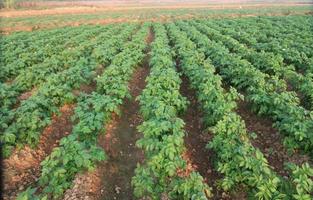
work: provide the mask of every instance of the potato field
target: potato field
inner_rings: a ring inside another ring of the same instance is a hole
[[[0,77],[0,137],[3,160],[3,198],[21,200],[88,199],[193,200],[219,199],[228,200],[313,200],[313,18],[311,14],[281,16],[259,16],[209,19],[203,17],[162,21],[125,22],[102,25],[80,25],[11,33],[1,38]]]

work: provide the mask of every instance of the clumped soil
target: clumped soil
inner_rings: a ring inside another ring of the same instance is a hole
[[[140,108],[139,103],[136,99],[145,87],[145,80],[149,73],[149,63],[150,57],[148,53],[150,49],[149,47],[146,52],[146,56],[143,61],[142,66],[136,69],[128,86],[132,97],[131,99],[126,99],[120,108],[121,112],[121,116],[117,116],[116,114],[112,114],[112,120],[105,128],[105,134],[101,134],[98,139],[99,140],[99,144],[105,151],[108,158],[105,162],[100,162],[95,170],[87,173],[77,175],[75,179],[73,188],[66,191],[64,198],[65,200],[80,199],[105,199],[109,200],[122,199],[128,200],[133,199],[133,189],[131,185],[131,180],[134,175],[134,173],[137,163],[142,163],[144,159],[144,155],[142,150],[136,147],[135,143],[141,136],[136,127],[141,124],[143,120],[139,112]],[[146,40],[149,45],[153,40],[154,36],[151,30]]]
[[[257,136],[255,139],[251,138],[251,141],[254,146],[260,149],[265,156],[273,170],[282,176],[288,177],[291,171],[286,170],[284,163],[287,162],[292,162],[298,165],[300,165],[305,162],[310,162],[310,158],[308,156],[302,155],[297,152],[293,152],[293,154],[288,154],[287,149],[283,145],[283,137],[279,133],[277,129],[273,128],[273,122],[267,118],[259,116],[251,111],[251,107],[247,101],[238,101],[238,107],[237,112],[242,118],[245,122],[247,130],[250,132],[254,132]]]
[[[187,150],[186,154],[191,163],[194,170],[200,173],[204,180],[209,186],[213,188],[213,199],[219,200],[223,199],[226,200],[240,200],[247,199],[246,193],[242,188],[238,187],[240,190],[227,193],[218,188],[216,184],[218,180],[223,178],[223,176],[215,170],[214,161],[216,161],[216,156],[214,152],[205,146],[212,140],[213,134],[207,131],[203,123],[203,115],[198,103],[197,103],[195,90],[189,88],[189,81],[186,76],[182,76],[182,83],[180,91],[182,95],[186,97],[190,103],[187,108],[186,112],[183,114],[182,118],[186,124],[185,127],[185,131],[187,132],[187,136],[185,138],[185,143]]]
[[[131,184],[131,179],[134,175],[134,171],[138,162],[142,162],[144,158],[143,152],[135,146],[136,141],[141,137],[136,128],[142,121],[142,118],[139,113],[139,104],[134,98],[138,96],[145,86],[145,82],[144,81],[149,72],[147,67],[140,69],[136,72],[132,82],[130,84],[130,89],[133,99],[127,99],[121,109],[122,113],[121,117],[118,119],[117,126],[112,129],[112,134],[108,134],[107,140],[105,146],[106,151],[109,156],[109,160],[104,166],[105,172],[102,178],[102,184],[103,194],[101,199],[131,199],[133,191]]]

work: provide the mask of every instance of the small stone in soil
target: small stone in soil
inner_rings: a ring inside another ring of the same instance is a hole
[[[121,188],[118,186],[115,187],[115,191],[118,195],[120,192]]]

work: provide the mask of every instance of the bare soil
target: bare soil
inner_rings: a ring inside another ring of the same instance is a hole
[[[18,97],[18,101],[28,100],[27,99],[38,89],[35,87],[29,91],[27,91],[23,93]]]
[[[245,122],[247,131],[256,133],[257,137],[256,139],[251,138],[252,143],[255,147],[259,148],[264,155],[275,172],[282,176],[288,177],[290,173],[285,168],[285,162],[291,162],[300,165],[305,162],[311,162],[309,157],[301,154],[297,152],[294,152],[291,154],[288,153],[286,148],[283,145],[283,137],[279,133],[277,129],[273,128],[273,122],[266,118],[257,115],[251,111],[251,106],[245,101],[238,102],[238,107],[237,112],[242,118]]]
[[[227,193],[218,188],[216,184],[218,180],[222,179],[224,177],[215,170],[215,165],[216,157],[215,152],[205,147],[212,140],[213,134],[207,131],[203,123],[203,114],[196,99],[196,95],[195,91],[189,88],[189,82],[188,77],[182,76],[181,94],[186,97],[190,103],[187,109],[182,118],[186,124],[185,128],[187,135],[185,138],[185,142],[187,149],[187,155],[188,159],[192,164],[193,169],[200,173],[203,178],[208,185],[213,188],[213,199],[220,200],[242,200],[247,199],[245,189],[239,186],[237,190]]]
[[[102,197],[108,199],[130,199],[133,195],[133,190],[131,186],[131,179],[133,176],[137,163],[142,162],[144,158],[142,151],[135,146],[136,141],[141,137],[136,128],[142,121],[142,119],[139,113],[139,106],[138,102],[134,100],[126,100],[125,104],[122,107],[122,115],[117,122],[118,126],[114,129],[110,139],[107,143],[106,151],[110,157],[104,168],[106,172],[102,178],[102,187],[103,191]],[[145,78],[149,72],[149,68],[145,67],[139,69],[135,74],[133,81],[130,84],[130,90],[134,98],[138,96],[145,86]]]
[[[13,109],[17,109],[20,106],[21,102],[26,100],[32,96],[37,90],[37,87],[33,87],[31,90],[23,92],[24,93],[20,94],[21,95],[17,97],[17,101],[13,107]]]

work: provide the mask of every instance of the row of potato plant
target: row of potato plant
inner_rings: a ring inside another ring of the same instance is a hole
[[[52,153],[41,163],[42,168],[40,177],[35,187],[29,188],[19,195],[18,199],[56,199],[61,197],[66,189],[70,188],[75,175],[80,172],[93,169],[97,162],[105,159],[105,154],[102,148],[97,146],[97,140],[98,136],[101,132],[105,132],[104,127],[111,119],[112,113],[120,114],[119,107],[123,102],[124,99],[130,97],[128,89],[128,83],[135,69],[144,57],[144,52],[146,45],[144,38],[147,35],[148,25],[144,24],[137,33],[133,36],[132,40],[125,43],[121,46],[121,52],[114,56],[111,63],[100,76],[96,79],[97,85],[97,90],[89,94],[82,93],[75,110],[74,119],[77,123],[74,125],[72,133],[60,141],[60,146],[54,149]],[[40,194],[35,193],[41,187]]]
[[[160,24],[153,24],[154,29],[155,39],[151,46],[151,58],[150,62],[151,70],[150,74],[148,78],[146,87],[138,98],[140,103],[140,110],[144,120],[142,124],[138,126],[138,130],[143,134],[143,138],[137,141],[137,146],[143,149],[145,153],[145,162],[137,167],[132,181],[135,196],[140,197],[147,197],[153,199],[160,199],[166,196],[170,199],[206,199],[211,196],[211,190],[209,186],[205,184],[201,175],[194,171],[187,172],[187,164],[182,155],[186,150],[184,146],[184,138],[185,134],[184,127],[184,121],[178,117],[178,114],[185,110],[187,105],[187,99],[181,95],[179,91],[181,80],[175,69],[175,64],[171,55],[171,51],[165,28]]]
[[[251,19],[239,20],[234,20],[235,22],[233,25],[238,22],[236,29],[248,33],[252,33],[255,37],[251,40],[253,40],[257,43],[272,43],[276,42],[283,47],[287,47],[302,53],[305,56],[299,59],[312,56],[313,51],[310,47],[310,45],[313,41],[313,39],[311,36],[311,25],[309,19],[313,17],[303,16],[292,16],[290,17],[264,17]],[[223,27],[224,22],[220,21]],[[257,33],[261,31],[261,34]],[[300,55],[299,53],[295,55]],[[232,20],[229,21],[232,22]]]
[[[310,17],[301,16],[297,17],[296,15],[292,17],[286,17],[288,18],[281,17],[277,18],[273,17],[267,18],[261,18],[257,23],[264,27],[268,27],[268,29],[264,29],[263,31],[267,36],[264,41],[269,42],[270,40],[277,41],[285,47],[287,47],[291,49],[295,49],[303,54],[307,57],[313,57],[313,51],[311,45],[313,41],[312,32],[312,27],[308,19]]]
[[[212,62],[220,71],[223,77],[227,79],[230,84],[234,85],[239,89],[245,92],[248,100],[251,104],[254,111],[261,115],[265,115],[271,117],[274,122],[274,126],[285,136],[284,143],[290,150],[295,150],[300,149],[312,156],[313,142],[313,135],[310,133],[313,128],[313,118],[312,111],[308,111],[299,105],[299,99],[294,92],[286,91],[286,85],[278,77],[266,75],[251,65],[248,61],[235,54],[230,53],[228,49],[220,42],[214,42],[204,35],[194,27],[189,26],[188,36],[195,42],[196,42],[201,50],[207,57],[211,58]]]
[[[263,186],[257,186],[257,190],[259,190],[255,195],[256,198],[261,199],[286,199],[309,200],[312,196],[311,194],[313,190],[312,174],[313,170],[308,163],[305,163],[300,167],[290,163],[292,174],[289,180],[279,177],[272,172],[269,167],[266,160],[261,152],[253,147],[250,142],[246,132],[244,123],[239,116],[232,112],[225,112],[224,119],[211,129],[213,133],[218,134],[218,137],[214,137],[212,142],[210,142],[209,147],[214,149],[217,153],[221,155],[220,160],[227,159],[224,165],[219,164],[218,169],[221,173],[232,172],[229,168],[234,170],[238,170],[238,166],[248,167],[246,168],[257,173],[255,175],[251,174],[244,178],[247,173],[244,172],[236,174],[232,174],[228,177],[226,175],[226,182],[223,182],[224,189],[229,189],[229,187],[237,183],[236,180],[245,180],[248,185],[266,184]],[[246,74],[242,72],[253,71],[253,68],[249,68],[249,65],[233,65],[236,63],[219,59],[225,58],[225,56],[231,60],[236,57],[233,55],[226,55],[221,52],[216,51],[222,49],[220,43],[216,43],[206,38],[195,29],[190,26],[184,39],[188,36],[192,39],[199,48],[200,52],[200,56],[196,56],[199,58],[204,57],[201,53],[209,55],[213,62],[215,67],[218,66],[218,68],[225,78],[228,74],[222,71],[224,70],[231,71],[231,69],[226,69],[231,66],[234,71],[238,70],[241,66],[246,68],[236,72],[234,75],[238,73],[238,76],[246,75],[252,78],[256,78],[258,74]],[[263,169],[270,181],[264,183],[260,180],[266,176],[262,175],[259,177],[256,175],[260,175],[259,167]],[[245,150],[256,157],[253,159],[246,157],[244,159],[240,158],[237,154],[249,155],[249,153],[245,154]],[[219,99],[218,101],[214,100],[210,94],[208,101],[202,104],[206,106],[211,102],[224,102]],[[231,100],[224,104],[224,106],[232,106]],[[240,148],[237,146],[240,141],[244,144]],[[237,161],[235,165],[231,165],[227,162],[233,163],[231,162]],[[214,107],[213,111],[219,111],[220,109]],[[178,32],[177,35],[183,35],[183,32]],[[208,57],[206,62],[212,62]],[[233,75],[232,79],[236,79],[238,77]],[[250,87],[256,86],[251,82]],[[259,91],[255,89],[249,89],[252,91]],[[188,63],[197,62],[194,60]],[[209,85],[215,85],[217,84],[210,83]],[[188,46],[192,46],[191,42]],[[259,79],[254,80],[259,82]],[[212,69],[214,73],[216,71]],[[258,169],[255,171],[252,169]],[[201,102],[202,97],[199,101]]]
[[[20,32],[16,32],[8,35],[3,35],[5,36],[1,38],[1,43],[3,44],[0,48],[6,49],[11,51],[15,49],[20,46],[20,47],[25,48],[29,47],[34,41],[41,40],[41,41],[46,40],[49,36],[53,35],[57,35],[59,36],[65,34],[65,33],[74,29],[81,28],[79,27],[67,26],[69,27],[64,27],[60,28],[52,29],[41,30],[29,32],[25,31]]]
[[[199,23],[191,23],[194,25],[211,39],[215,41],[220,41],[229,49],[231,53],[235,53],[243,58],[248,60],[253,66],[257,68],[263,72],[271,75],[275,75],[286,80],[291,84],[293,88],[301,92],[304,97],[305,105],[311,109],[312,111],[313,107],[313,74],[309,73],[303,75],[297,72],[293,66],[285,66],[283,63],[283,59],[280,55],[276,55],[271,52],[263,52],[265,51],[258,52],[253,49],[251,49],[240,43],[236,40],[227,35],[223,35],[217,31],[209,27],[205,26],[205,21],[199,21]]]
[[[16,56],[24,53],[31,49],[35,48],[39,48],[39,46],[35,45],[35,46],[32,44],[39,42],[40,44],[44,44],[43,40],[44,41],[50,41],[50,37],[54,39],[58,39],[68,31],[70,31],[68,27],[63,29],[57,29],[33,32],[20,32],[16,33],[6,36],[1,37],[1,41],[0,39],[1,44],[0,48],[3,55],[0,59],[0,62],[3,66],[15,60]]]
[[[277,33],[277,31],[273,30],[270,26],[263,29],[259,29],[260,23],[255,22],[250,24],[244,28],[239,27],[241,24],[245,24],[245,22],[238,22],[234,19],[229,27],[229,25],[223,26],[225,24],[222,22],[219,23],[220,27],[226,27],[222,29],[227,34],[231,34],[231,36],[240,41],[246,43],[250,47],[252,47],[259,51],[273,52],[273,53],[281,55],[284,59],[284,62],[289,65],[292,64],[296,67],[297,70],[304,71],[308,73],[313,73],[313,59],[311,54],[307,54],[311,48],[309,47],[304,50],[294,47],[289,44],[288,45],[289,41],[296,42],[295,38],[291,39],[280,36],[281,37],[269,37],[264,31],[268,29],[270,32]],[[289,29],[285,32],[290,33],[293,29]],[[308,38],[307,36],[302,38]],[[250,31],[253,30],[253,32]]]
[[[0,72],[0,81],[6,81],[11,79],[16,76],[21,74],[25,76],[25,71],[24,70],[36,64],[41,63],[56,54],[61,54],[64,49],[70,49],[75,47],[81,42],[87,39],[90,34],[90,39],[91,37],[100,33],[103,28],[99,27],[95,27],[90,29],[79,29],[77,28],[62,34],[52,35],[44,40],[37,40],[33,41],[29,47],[23,48],[20,45],[12,51],[5,49],[2,54],[5,61],[1,63],[2,69]],[[20,52],[18,48],[22,48]]]
[[[249,135],[246,130],[244,121],[234,111],[237,105],[235,100],[243,97],[232,87],[227,93],[222,87],[221,77],[215,74],[215,69],[210,63],[209,59],[206,60],[203,54],[198,52],[195,44],[189,40],[186,34],[182,32],[174,25],[170,24],[168,28],[180,61],[183,72],[189,79],[191,83],[191,87],[196,90],[197,98],[201,106],[201,109],[204,113],[204,121],[207,128],[209,128],[214,136],[209,145],[217,154],[217,170],[224,175],[220,185],[226,191],[232,189],[238,184],[242,183],[250,187],[254,196],[259,199],[269,199],[280,198],[284,196],[278,189],[280,180],[270,168],[267,161],[259,150],[253,147],[249,139]]]
[[[119,41],[120,45],[129,37],[131,33],[136,27],[136,25],[127,25],[121,33],[115,37],[110,36],[115,32],[113,27],[109,32],[104,33],[102,40],[91,42],[83,49],[82,56],[77,61],[72,63],[72,67],[60,74],[56,74],[48,79],[45,84],[41,85],[38,89],[29,99],[22,101],[20,106],[9,115],[13,121],[5,130],[1,138],[5,148],[4,155],[8,156],[12,148],[17,145],[20,146],[27,144],[33,147],[36,145],[39,140],[41,131],[45,127],[51,123],[51,117],[53,113],[59,113],[59,107],[67,103],[75,102],[76,97],[72,92],[74,88],[79,88],[81,84],[88,84],[95,75],[95,70],[97,69],[98,65],[91,55],[94,49],[95,43],[101,43],[106,46],[109,53],[111,48],[119,49],[119,45],[113,46],[115,41]]]
[[[56,73],[62,73],[68,68],[73,66],[75,62],[81,58],[79,57],[85,56],[83,51],[90,49],[90,44],[94,44],[108,37],[106,31],[110,29],[108,26],[102,29],[102,33],[96,37],[95,37],[101,30],[95,31],[90,31],[84,34],[80,34],[76,37],[72,37],[71,41],[67,43],[68,47],[64,50],[59,50],[59,52],[54,54],[50,57],[46,58],[43,62],[36,64],[32,64],[28,67],[22,70],[21,74],[18,75],[12,82],[8,83],[0,84],[0,96],[3,101],[0,104],[0,108],[9,110],[13,108],[18,102],[18,97],[24,92],[32,89],[32,88],[37,86],[49,79],[49,76],[55,76]],[[10,68],[9,65],[5,67]],[[18,63],[20,60],[18,58]]]

